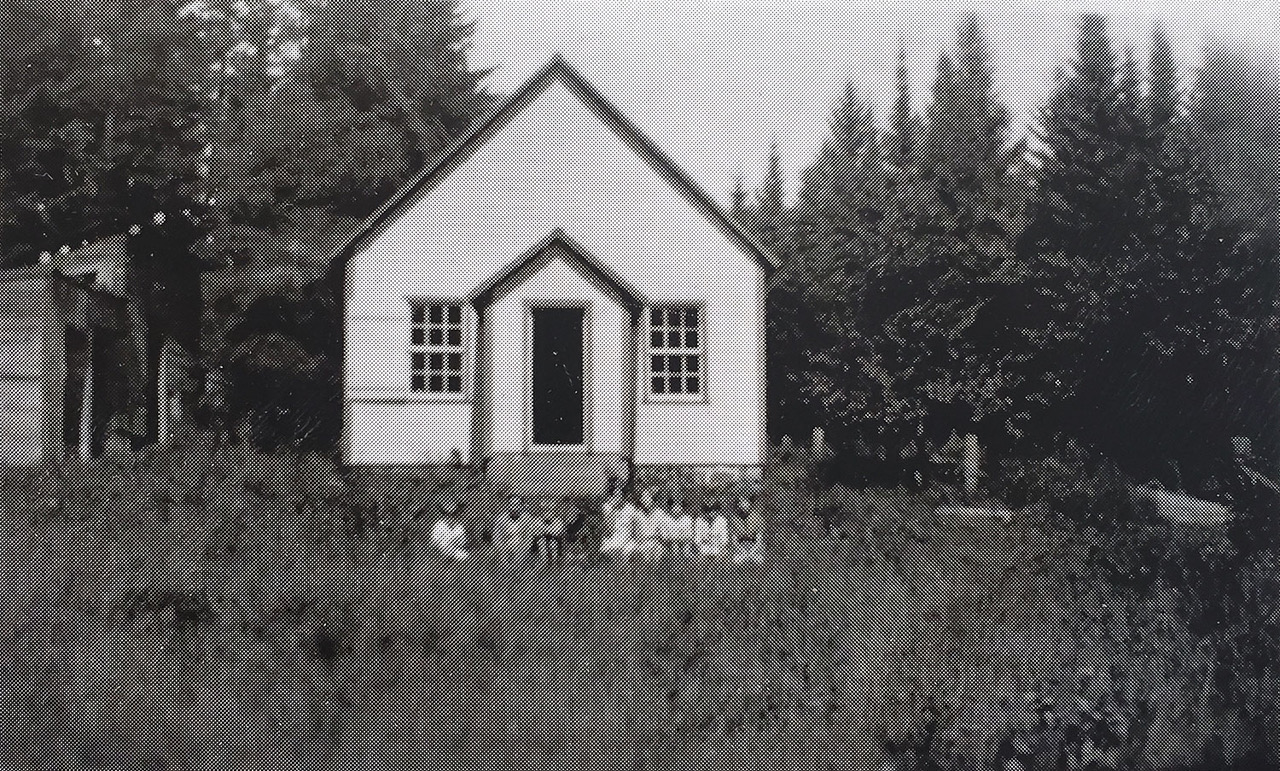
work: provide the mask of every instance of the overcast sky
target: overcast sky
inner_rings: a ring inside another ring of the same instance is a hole
[[[1113,41],[1132,42],[1143,61],[1153,18],[1165,18],[1188,80],[1206,33],[1246,41],[1264,55],[1274,56],[1280,44],[1280,0],[1114,0],[1104,3],[1077,0],[991,0],[983,4],[917,0],[838,0],[682,2],[668,0],[462,0],[478,27],[471,52],[473,66],[498,66],[487,82],[492,89],[509,93],[558,50],[714,197],[727,203],[736,174],[743,173],[750,188],[762,174],[770,138],[777,137],[791,193],[802,169],[812,160],[825,133],[827,118],[843,83],[851,79],[868,100],[889,107],[898,36],[906,40],[917,111],[924,111],[940,50],[952,45],[957,20],[968,10],[976,10],[983,19],[996,59],[998,86],[1021,126],[1046,95],[1058,57],[1070,52],[1079,12],[1100,9],[1109,15]]]

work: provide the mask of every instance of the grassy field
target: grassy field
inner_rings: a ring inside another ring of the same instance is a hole
[[[797,468],[771,467],[764,495],[772,510],[768,557],[764,565],[571,564],[555,570],[505,562],[483,552],[461,564],[441,558],[429,545],[430,518],[413,515],[441,493],[430,479],[357,516],[354,502],[377,500],[369,491],[339,498],[340,480],[321,461],[259,456],[242,446],[223,450],[203,478],[212,445],[205,439],[187,450],[151,456],[129,471],[102,462],[58,475],[12,471],[5,476],[0,527],[0,703],[7,768],[403,768],[427,762],[568,768],[586,762],[637,769],[681,766],[831,769],[986,768],[1012,751],[1044,760],[1065,746],[1081,767],[1198,768],[1207,748],[1230,760],[1247,751],[1256,722],[1213,697],[1211,653],[1176,612],[1179,587],[1165,587],[1146,598],[1123,597],[1089,573],[1087,540],[1035,507],[1008,523],[935,519],[923,498],[885,491],[867,495],[846,541],[828,537],[810,514],[815,503]],[[1273,712],[1261,727],[1274,748],[1278,730]],[[1054,705],[1038,723],[1034,696]]]

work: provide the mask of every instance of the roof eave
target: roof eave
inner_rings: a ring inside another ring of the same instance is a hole
[[[557,226],[550,234],[522,253],[520,257],[482,283],[468,299],[477,311],[482,311],[492,301],[500,287],[528,265],[537,260],[554,245],[559,244],[570,257],[590,274],[606,285],[616,297],[633,315],[637,315],[647,305],[647,300],[634,288],[608,269],[579,243]]]
[[[644,158],[658,166],[661,173],[676,184],[688,198],[759,262],[768,277],[779,267],[779,261],[732,220],[726,212],[624,115],[558,53],[486,118],[453,143],[434,164],[405,186],[371,215],[332,253],[327,270],[331,281],[339,281],[344,273],[347,260],[384,221],[409,199],[449,172],[465,155],[468,149],[479,144],[483,136],[497,130],[557,79],[567,84],[603,120],[608,124]]]

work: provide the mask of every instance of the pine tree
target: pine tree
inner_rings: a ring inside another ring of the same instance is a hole
[[[786,235],[785,183],[781,167],[781,159],[776,139],[770,146],[766,170],[761,187],[757,194],[754,216],[758,233],[763,244],[775,254],[780,254]]]
[[[1125,45],[1119,85],[1120,107],[1123,113],[1137,116],[1143,113],[1143,104],[1142,83],[1135,54],[1131,45]]]
[[[1163,129],[1154,125],[1134,94],[1136,66],[1117,67],[1102,18],[1085,14],[1080,25],[1076,59],[1043,114],[1040,135],[1048,149],[1038,154],[1041,162],[1040,191],[1032,207],[1032,220],[1019,246],[1040,301],[1033,315],[1040,324],[1028,327],[1035,351],[1030,369],[1040,377],[1039,401],[1061,408],[1054,428],[1122,452],[1121,444],[1152,433],[1134,431],[1143,399],[1139,398],[1151,357],[1197,350],[1197,341],[1216,337],[1210,310],[1220,286],[1205,256],[1215,209],[1214,191],[1191,158],[1165,143]]]
[[[1280,228],[1280,164],[1275,161],[1280,155],[1280,61],[1273,56],[1268,59],[1246,49],[1221,41],[1208,41],[1203,52],[1203,63],[1196,74],[1194,102],[1191,107],[1191,134],[1224,197],[1225,214],[1242,227],[1256,230]]]
[[[1106,17],[1100,14],[1082,14],[1077,26],[1074,66],[1070,74],[1061,73],[1042,122],[1047,130],[1041,138],[1056,150],[1064,147],[1067,132],[1074,123],[1090,119],[1089,112],[1113,106],[1118,75],[1115,51],[1110,41]]]
[[[961,115],[963,108],[958,104],[959,84],[958,76],[950,56],[944,53],[939,56],[932,93],[932,99],[927,109],[927,133],[924,151],[925,161],[931,168],[943,165],[952,153],[953,147],[959,140],[954,132],[963,119]]]
[[[938,169],[964,169],[972,173],[990,176],[1002,172],[998,168],[1007,145],[1010,115],[1007,107],[999,101],[994,84],[994,67],[986,38],[976,13],[964,17],[957,33],[954,59],[944,54],[940,60],[929,112],[928,157],[932,166]]]
[[[1153,27],[1147,78],[1149,86],[1148,99],[1148,113],[1153,126],[1157,128],[1164,127],[1179,116],[1181,99],[1177,79],[1177,68],[1168,34],[1163,22],[1157,21]]]
[[[906,61],[905,42],[900,41],[897,56],[897,67],[895,73],[895,98],[888,136],[886,140],[887,161],[900,168],[906,165],[915,154],[920,128],[913,112],[908,71]]]
[[[838,447],[885,459],[905,469],[920,456],[919,432],[931,413],[962,403],[990,424],[1001,424],[1001,351],[993,332],[1010,313],[993,301],[1002,276],[1008,276],[1019,204],[1009,184],[1011,163],[1022,154],[1022,147],[1005,148],[1009,114],[996,97],[990,61],[975,18],[958,31],[957,59],[941,54],[926,131],[901,131],[912,122],[903,56],[899,51],[898,94],[888,136],[878,142],[874,116],[848,87],[833,111],[830,134],[814,164],[806,169],[797,202],[797,251],[786,278],[798,296],[789,298],[791,318],[808,320],[808,333],[787,338],[804,353],[800,393]],[[922,152],[902,153],[902,134],[923,137]]]

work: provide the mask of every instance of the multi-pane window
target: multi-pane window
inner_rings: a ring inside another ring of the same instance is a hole
[[[463,368],[463,326],[461,305],[451,304],[416,303],[412,307],[412,333],[410,349],[411,363],[411,390],[415,392],[450,394],[462,394]]]
[[[699,309],[695,307],[652,308],[650,315],[650,395],[658,397],[700,398],[702,393],[703,365],[702,346]]]

